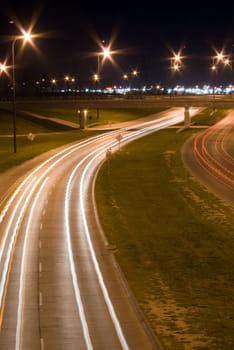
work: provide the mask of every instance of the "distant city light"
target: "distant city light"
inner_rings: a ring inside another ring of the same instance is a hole
[[[149,86],[151,87],[143,86],[140,88],[129,87],[117,86],[111,86],[100,88],[92,88],[88,87],[79,89],[72,89],[56,88],[56,92],[64,94],[69,93],[80,94],[101,94],[126,95],[131,94],[136,95],[171,95],[175,96],[184,95],[228,95],[234,93],[234,86],[216,86],[214,87],[210,85],[205,85],[201,87],[197,86],[191,87],[178,86],[172,87],[160,87],[160,88]],[[48,87],[48,94],[50,91]]]

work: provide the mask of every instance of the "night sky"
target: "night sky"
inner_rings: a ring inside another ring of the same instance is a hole
[[[102,75],[107,83],[120,83],[122,75],[136,69],[139,73],[137,78],[139,84],[183,84],[188,85],[208,83],[212,81],[210,66],[212,61],[211,57],[215,55],[214,49],[220,51],[224,49],[225,53],[234,55],[234,5],[227,2],[220,2],[217,6],[216,2],[199,1],[175,2],[161,1],[142,1],[138,4],[130,1],[75,1],[8,1],[1,3],[0,22],[0,62],[8,56],[8,64],[10,64],[10,44],[6,36],[18,34],[17,26],[8,22],[12,19],[26,28],[28,24],[34,22],[33,33],[44,33],[44,37],[34,39],[38,51],[28,46],[22,53],[18,42],[16,48],[17,53],[16,58],[22,67],[27,66],[28,75],[38,77],[45,73],[52,78],[69,74],[83,81],[90,80],[97,67],[97,53],[101,51],[98,42],[107,45],[112,42],[111,50],[116,53],[112,55],[114,62],[106,61],[102,68]],[[180,50],[184,57],[182,70],[172,75],[170,68],[170,59],[173,50],[176,54]],[[215,80],[225,83],[234,81],[232,68],[218,71]]]

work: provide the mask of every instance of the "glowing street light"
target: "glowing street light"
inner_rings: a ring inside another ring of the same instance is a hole
[[[213,57],[213,65],[215,61],[216,65],[223,64],[225,66],[230,66],[231,64],[230,55],[226,54],[224,54],[223,50],[220,52],[216,52],[216,56]]]
[[[104,59],[105,58],[109,58],[110,56],[110,51],[108,47],[104,47],[103,52]]]
[[[213,85],[215,85],[216,77],[217,79],[218,70],[223,67],[225,68],[227,67],[231,69],[232,71],[232,62],[231,55],[224,52],[224,50],[221,50],[220,52],[215,49],[215,54],[216,55],[212,56],[212,62],[211,69],[213,77],[214,83],[213,81]],[[215,98],[215,86],[213,86],[213,98]]]
[[[223,62],[225,66],[231,65],[230,64],[230,59],[229,58],[225,58]]]
[[[180,64],[175,63],[173,66],[173,70],[175,71],[179,71],[180,66],[178,65]]]
[[[15,154],[17,149],[16,144],[16,99],[15,97],[16,93],[15,88],[16,84],[15,79],[15,45],[16,41],[21,40],[22,40],[26,43],[27,42],[31,42],[32,36],[30,32],[27,32],[23,30],[22,33],[22,35],[14,37],[11,48],[12,54],[12,79],[13,99],[13,134],[14,150]]]
[[[111,57],[111,52],[109,47],[107,46],[106,46],[102,48],[102,51],[97,54],[97,73],[94,75],[98,78],[93,80],[98,81],[100,77],[100,56],[103,56],[104,61],[106,58],[110,59]]]
[[[99,78],[98,74],[94,74],[94,76],[93,77],[95,82],[96,82],[100,79]]]
[[[218,62],[222,62],[224,58],[224,56],[222,52],[218,53],[216,57]]]
[[[3,73],[1,72],[6,72],[7,68],[5,64],[4,63],[0,63],[0,72]]]
[[[175,54],[174,57],[174,62],[180,62],[181,60],[181,58],[180,54]]]
[[[181,61],[182,57],[181,57],[180,53],[175,54],[174,52],[174,56],[171,59],[171,67],[174,72],[177,71],[179,71],[181,66]]]

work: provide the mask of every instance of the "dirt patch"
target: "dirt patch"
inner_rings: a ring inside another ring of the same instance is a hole
[[[168,167],[171,168],[172,161],[173,155],[177,152],[174,150],[168,150],[163,153],[163,154],[166,161]]]
[[[161,291],[160,298],[155,297],[155,295],[150,295],[148,298],[148,312],[150,313],[150,317],[156,329],[156,331],[162,343],[165,348],[172,349],[182,349],[186,350],[199,349],[212,349],[212,339],[207,336],[204,332],[195,332],[188,320],[190,319],[193,313],[197,313],[197,309],[193,307],[187,308],[178,305],[174,299],[168,288],[158,276],[158,283]]]
[[[212,206],[207,205],[206,201],[200,198],[198,194],[197,194],[191,189],[187,187],[185,187],[184,186],[183,191],[188,199],[189,198],[193,203],[194,201],[195,205],[200,207],[204,216],[212,221],[217,220],[225,222],[226,218],[225,212],[219,207],[215,208],[213,204]]]

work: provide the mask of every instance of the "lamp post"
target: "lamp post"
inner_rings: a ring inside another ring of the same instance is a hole
[[[213,62],[211,69],[212,70],[213,78],[212,95],[213,99],[212,97],[213,101],[212,103],[213,105],[213,110],[214,108],[215,92],[216,77],[217,73],[217,67],[215,63]]]
[[[21,40],[25,40],[23,41],[27,42],[31,40],[31,34],[28,32],[23,31],[23,35],[19,36],[16,36],[12,42],[11,50],[12,56],[12,80],[13,100],[13,138],[14,152],[15,154],[17,150],[16,137],[16,93],[15,70],[15,45],[16,41]]]
[[[95,82],[96,80],[97,82],[100,78],[100,56],[103,56],[104,60],[111,57],[111,53],[108,47],[103,47],[103,49],[101,53],[100,51],[97,55],[97,74],[94,75]]]
[[[110,58],[111,54],[111,53],[108,47],[103,47],[103,49],[101,53],[100,51],[97,55],[97,74],[94,74],[94,81],[99,82],[100,80],[100,57],[102,54],[104,61],[106,58]],[[99,120],[99,106],[97,106],[97,120]]]
[[[173,71],[174,72],[179,71],[181,67],[182,63],[182,58],[179,52],[178,54],[174,54],[174,55],[171,59],[171,68]]]
[[[100,66],[100,55],[98,52],[97,59],[97,74],[95,76],[97,82],[99,80]]]

